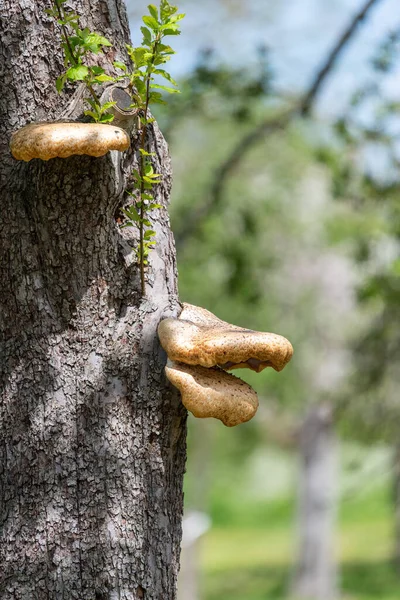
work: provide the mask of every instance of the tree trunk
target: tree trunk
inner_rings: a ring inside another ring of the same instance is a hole
[[[393,497],[394,519],[394,561],[397,572],[400,576],[400,443],[394,444],[393,453]]]
[[[307,600],[330,600],[337,597],[337,572],[334,554],[334,529],[336,514],[337,445],[333,425],[331,409],[330,405],[316,405],[309,412],[304,421],[300,434],[300,471],[299,494],[299,548],[293,588],[293,595],[298,598],[307,598]]]
[[[201,574],[201,545],[203,535],[207,532],[211,525],[211,519],[204,513],[189,510],[185,512],[185,517],[183,523],[183,532],[181,562],[181,569],[178,581],[178,600],[200,600],[202,597]]]
[[[72,96],[56,94],[54,83],[62,68],[59,28],[43,12],[50,4],[44,0],[2,0],[0,7],[0,66],[2,74],[2,93],[0,97],[0,440],[0,600],[174,600],[181,534],[182,486],[185,457],[186,415],[176,392],[167,385],[163,370],[166,358],[158,343],[156,328],[162,317],[179,313],[176,283],[175,252],[167,211],[171,179],[170,162],[166,144],[156,125],[149,127],[149,150],[154,151],[155,170],[163,175],[163,183],[158,186],[157,199],[164,207],[155,214],[156,248],[151,254],[146,299],[141,299],[139,269],[132,258],[133,232],[121,234],[114,219],[130,174],[137,161],[137,136],[132,132],[132,150],[124,155],[113,152],[99,159],[85,156],[24,163],[15,161],[7,150],[11,132],[29,122],[54,119],[68,106]],[[128,24],[122,0],[82,0],[72,3],[82,16],[82,23],[116,41],[119,50],[111,59],[122,57],[128,37]]]
[[[195,419],[190,423],[188,439],[188,469],[197,476],[191,479],[191,485],[185,494],[185,517],[183,525],[183,538],[181,556],[181,568],[178,581],[178,600],[198,600],[202,598],[201,546],[203,536],[211,525],[211,520],[208,515],[209,505],[210,479],[215,437],[215,423],[210,420],[201,420]]]
[[[182,552],[181,569],[178,581],[178,600],[200,600],[199,581],[200,583],[200,558],[199,554],[200,546],[200,540],[196,539],[186,548],[182,547]]]

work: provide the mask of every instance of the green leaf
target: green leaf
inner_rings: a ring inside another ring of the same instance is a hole
[[[114,81],[114,77],[109,76],[105,74],[101,74],[103,75],[96,76],[95,79],[95,83],[101,83],[109,81]]]
[[[152,17],[158,21],[158,10],[156,6],[152,4],[149,4],[148,7],[148,9]]]
[[[153,203],[148,206],[148,207],[149,210],[160,209],[164,207],[160,204],[156,203]]]
[[[132,61],[138,69],[139,68],[143,66],[147,66],[147,58],[148,50],[145,48],[141,47],[133,48],[134,47],[127,46],[128,53]]]
[[[79,16],[75,14],[72,14],[65,17],[65,24],[67,24],[75,31],[78,35],[80,31],[79,26]]]
[[[139,171],[137,169],[133,169],[132,171],[132,175],[135,179],[140,181],[141,179],[141,177]]]
[[[161,18],[163,21],[167,20],[170,16],[177,12],[178,8],[169,4],[170,3],[166,0],[161,0],[160,5],[160,10]]]
[[[133,220],[134,221],[139,221],[140,219],[140,217],[138,213],[134,207],[132,206],[131,206],[127,209],[122,209],[122,211],[128,218]]]
[[[71,36],[69,39],[69,43],[70,44],[68,45],[66,44],[69,52],[69,45],[75,50],[78,46],[80,48],[83,46],[81,38],[77,36]]]
[[[130,221],[127,221],[127,222],[121,225],[120,224],[120,228],[122,228],[133,227],[134,225],[135,224]]]
[[[144,44],[146,44],[150,46],[152,43],[152,36],[151,31],[147,28],[143,26],[141,28],[142,35],[143,33],[143,38]]]
[[[88,97],[84,99],[86,100],[85,101],[91,106],[94,111],[98,111],[100,108],[100,104],[96,102],[93,98]]]
[[[146,151],[143,148],[139,148],[139,151],[141,155],[146,156],[154,156],[157,154],[154,152],[150,152],[150,153]]]
[[[71,67],[66,71],[65,75],[69,80],[74,81],[79,81],[83,80],[88,76],[89,72],[89,70],[87,66],[83,65],[78,65],[76,66]]]
[[[178,93],[179,95],[180,91],[177,89],[168,87],[163,85],[155,84],[151,84],[151,88],[161,89],[169,93]]]
[[[166,36],[176,36],[181,34],[181,32],[178,28],[170,27],[163,30],[163,35]]]
[[[168,81],[172,84],[176,86],[178,85],[177,83],[171,76],[168,72],[163,69],[155,69],[153,73],[159,75]]]
[[[158,46],[159,51],[165,54],[171,55],[176,53],[175,52],[170,45],[160,44]]]
[[[146,183],[151,185],[152,186],[157,184],[161,182],[161,179],[159,179],[160,175],[156,175],[154,176],[143,176],[143,181]]]
[[[158,22],[154,17],[150,16],[143,16],[142,19],[145,25],[149,27],[151,29],[156,32],[160,29],[160,26]]]
[[[149,240],[150,239],[156,235],[156,231],[149,229],[150,230],[146,230],[144,234],[144,238],[145,240]]]
[[[149,96],[149,99],[151,103],[161,104],[163,105],[168,104],[163,99],[161,94],[157,92],[151,92]]]
[[[114,67],[117,68],[118,68],[125,72],[127,71],[127,66],[123,63],[119,61],[114,61],[113,64]]]
[[[91,32],[86,36],[85,41],[86,44],[93,44],[101,46],[111,47],[112,43],[106,38],[94,32]]]
[[[164,64],[170,60],[170,57],[168,56],[162,57],[164,56],[160,56],[155,59],[153,64],[156,66]]]
[[[85,110],[84,113],[84,115],[89,116],[96,122],[100,121],[99,120],[99,114],[89,110]]]
[[[62,93],[61,92],[65,84],[65,75],[60,75],[56,80],[56,88],[58,93]]]
[[[80,37],[84,40],[86,40],[88,37],[90,33],[90,29],[86,27],[84,30],[80,30],[79,33]]]
[[[169,18],[168,23],[176,23],[181,20],[186,16],[185,13],[179,13],[181,14],[174,15]]]
[[[110,101],[101,105],[101,110],[104,111],[105,111],[112,107],[116,105],[118,103],[115,101]]]
[[[169,22],[161,26],[160,25],[160,30],[164,33],[167,29],[178,30],[179,30],[179,26],[177,24],[171,23],[169,20]]]
[[[104,73],[104,69],[102,67],[93,65],[95,66],[90,66],[90,69],[93,74],[97,76],[100,75],[102,75]]]
[[[141,99],[144,100],[145,100],[146,96],[146,85],[144,81],[140,79],[136,80],[136,87]]]
[[[110,113],[105,113],[101,115],[100,120],[101,123],[109,123],[113,121],[114,119],[114,115]]]

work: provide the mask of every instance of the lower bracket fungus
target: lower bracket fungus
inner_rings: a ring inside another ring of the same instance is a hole
[[[169,362],[166,367],[166,374],[170,382],[181,391],[183,405],[196,417],[203,418],[213,416],[222,421],[226,426],[231,427],[250,420],[256,412],[258,407],[258,397],[252,387],[240,379],[218,368],[208,368]]]
[[[238,368],[247,368],[259,372],[269,366],[278,371],[282,370],[292,357],[293,349],[289,341],[282,336],[270,333],[257,332],[229,324],[219,319],[210,312],[202,308],[184,304],[180,318],[167,318],[159,324],[158,333],[161,344],[168,356],[169,360],[166,369],[167,378],[181,391],[183,404],[198,418],[213,417],[218,419],[228,426],[233,426],[247,421],[253,417],[258,407],[258,400],[255,392],[249,385],[238,378],[226,372]]]
[[[12,135],[10,145],[11,154],[18,160],[29,161],[35,157],[46,161],[54,157],[66,158],[73,155],[87,155],[97,157],[105,155],[108,151],[113,150],[123,151],[129,149],[130,141],[128,134],[122,129],[112,125],[96,123],[60,122],[35,123],[24,126]]]

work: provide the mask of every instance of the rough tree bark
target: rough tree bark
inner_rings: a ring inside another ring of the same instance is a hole
[[[331,600],[338,596],[336,563],[334,555],[334,534],[336,514],[337,446],[331,406],[326,404],[312,406],[304,421],[300,433],[300,461],[299,502],[299,551],[292,590],[294,597],[310,600]]]
[[[132,259],[130,234],[121,235],[114,219],[136,156],[137,140],[132,132],[132,150],[123,156],[113,152],[102,158],[78,157],[21,163],[11,158],[8,147],[11,132],[31,121],[53,120],[67,107],[70,97],[57,95],[53,82],[63,67],[58,29],[43,11],[51,5],[45,0],[0,0],[0,67],[2,82],[0,100],[0,559],[0,600],[157,600],[174,600],[181,538],[182,484],[185,456],[186,414],[175,392],[168,387],[163,372],[165,357],[157,342],[156,327],[162,317],[179,313],[176,282],[175,251],[166,210],[172,177],[166,144],[156,125],[149,130],[149,149],[156,152],[155,169],[164,176],[156,199],[165,207],[156,214],[157,248],[152,252],[146,299],[141,299],[138,269]],[[120,55],[129,36],[127,18],[122,0],[78,0],[72,3],[89,27],[116,41]]]

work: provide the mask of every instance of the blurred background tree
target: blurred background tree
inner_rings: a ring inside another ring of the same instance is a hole
[[[182,94],[156,115],[171,145],[175,178],[171,216],[177,244],[181,299],[204,307],[230,322],[254,329],[278,332],[292,340],[296,355],[284,372],[240,373],[260,394],[260,408],[254,420],[231,431],[214,422],[190,420],[188,472],[186,478],[186,510],[192,518],[182,560],[190,563],[190,584],[182,579],[181,600],[278,600],[291,596],[322,600],[342,595],[357,600],[399,598],[400,546],[400,451],[399,418],[400,294],[399,113],[398,58],[400,21],[396,0],[298,0],[266,1],[184,0],[179,7],[188,14],[177,66]],[[133,21],[142,13],[145,2],[132,0],[130,7]],[[196,541],[208,525],[203,515],[210,515],[212,526],[199,545]]]

